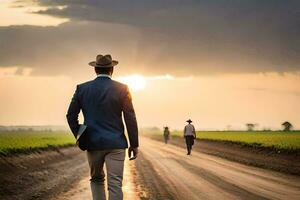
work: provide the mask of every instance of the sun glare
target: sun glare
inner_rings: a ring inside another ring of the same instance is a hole
[[[145,78],[143,76],[139,75],[133,75],[129,76],[123,77],[118,78],[119,81],[124,83],[128,85],[130,89],[135,91],[142,90],[145,88],[146,82]]]

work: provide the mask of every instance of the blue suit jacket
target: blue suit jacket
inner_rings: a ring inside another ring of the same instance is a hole
[[[78,85],[77,86],[75,93],[71,101],[67,114],[68,125],[76,138],[79,128],[78,115],[81,109],[84,117],[84,123],[87,127],[86,129],[80,138],[80,143],[83,149],[92,150],[115,149],[120,149],[127,148],[128,146],[126,137],[124,133],[124,127],[122,119],[122,114],[123,112],[129,138],[130,146],[133,147],[138,147],[138,130],[135,112],[133,107],[130,93],[128,87],[125,85],[116,81],[112,80],[108,77],[103,77],[99,76],[94,80]]]

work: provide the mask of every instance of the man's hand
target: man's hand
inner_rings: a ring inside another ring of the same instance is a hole
[[[130,147],[129,146],[128,153],[129,160],[133,160],[137,158],[138,150],[137,146],[136,148]],[[133,157],[132,155],[133,153]]]

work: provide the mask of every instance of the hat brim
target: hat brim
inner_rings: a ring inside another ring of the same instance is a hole
[[[185,122],[194,122],[192,120],[188,120]]]
[[[108,68],[116,66],[118,63],[119,62],[114,60],[110,63],[112,64],[106,65],[100,65],[95,62],[97,61],[93,61],[89,63],[89,65],[95,67]]]

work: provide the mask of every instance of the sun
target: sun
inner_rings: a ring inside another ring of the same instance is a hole
[[[136,91],[140,90],[144,90],[145,88],[146,82],[145,77],[141,76],[142,75],[135,74],[135,75],[120,77],[117,79],[121,82],[127,84],[130,89]]]

